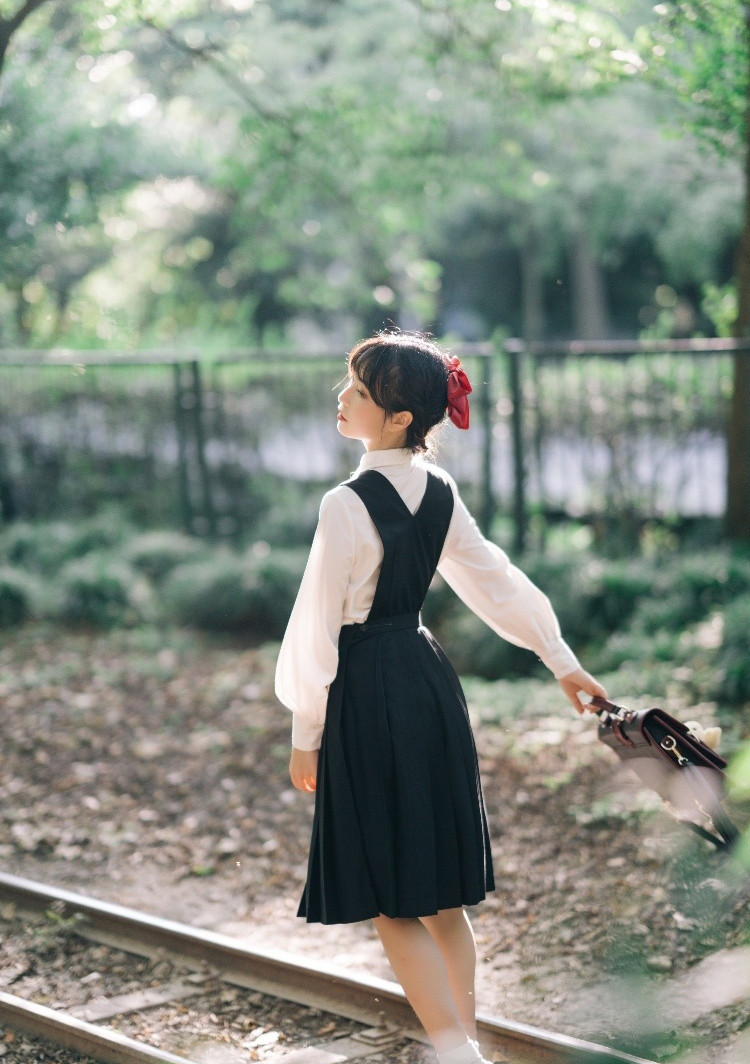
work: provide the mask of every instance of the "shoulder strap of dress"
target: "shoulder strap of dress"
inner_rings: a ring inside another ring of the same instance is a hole
[[[359,496],[380,533],[382,525],[390,525],[411,516],[410,511],[388,478],[374,470],[366,470],[341,485],[351,489]]]

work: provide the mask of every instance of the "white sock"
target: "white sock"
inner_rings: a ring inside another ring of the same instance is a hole
[[[481,1064],[482,1058],[478,1051],[474,1042],[467,1040],[466,1043],[448,1051],[438,1054],[438,1060],[439,1064]]]

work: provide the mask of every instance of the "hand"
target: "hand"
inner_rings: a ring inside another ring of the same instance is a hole
[[[308,751],[293,748],[289,767],[290,777],[294,787],[305,792],[314,792],[316,788],[318,757],[318,750]]]
[[[595,708],[584,702],[579,698],[579,691],[591,696],[597,695],[606,698],[607,694],[603,686],[581,667],[562,677],[558,681],[563,691],[580,715],[585,711],[595,712]]]

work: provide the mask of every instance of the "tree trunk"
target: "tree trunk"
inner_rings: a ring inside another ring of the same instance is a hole
[[[573,313],[576,339],[585,340],[600,340],[609,336],[609,323],[606,305],[602,272],[594,253],[587,232],[581,227],[573,231],[570,240],[570,257],[572,280]]]
[[[726,536],[733,542],[750,542],[750,351],[736,353],[734,357],[734,380],[727,432],[727,451],[728,461],[727,484]],[[750,344],[750,83],[749,79],[746,114],[745,179],[745,204],[743,229],[740,240],[737,265],[738,301],[738,314],[735,330],[735,337]],[[750,7],[745,5],[746,34],[750,39]]]
[[[528,343],[539,341],[544,338],[545,318],[543,300],[543,279],[540,261],[537,234],[532,230],[527,233],[521,251],[522,322],[522,338]]]
[[[7,52],[13,36],[17,30],[30,15],[49,0],[26,0],[11,18],[4,19],[0,18],[0,73],[2,70]]]

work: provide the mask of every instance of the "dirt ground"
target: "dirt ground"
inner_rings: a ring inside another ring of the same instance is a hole
[[[249,649],[148,628],[102,636],[31,625],[0,642],[0,869],[239,937],[248,943],[315,957],[352,971],[392,978],[370,925],[308,926],[294,916],[304,879],[312,800],[292,788],[287,777],[290,717],[273,697],[274,646]],[[513,685],[467,683],[493,839],[497,891],[471,911],[479,953],[478,1001],[484,1012],[613,1044],[643,1056],[695,1064],[747,1064],[749,1057],[748,941],[748,874],[676,825],[596,740],[594,721],[569,712],[554,683],[524,682],[524,713],[504,714],[503,705]]]

